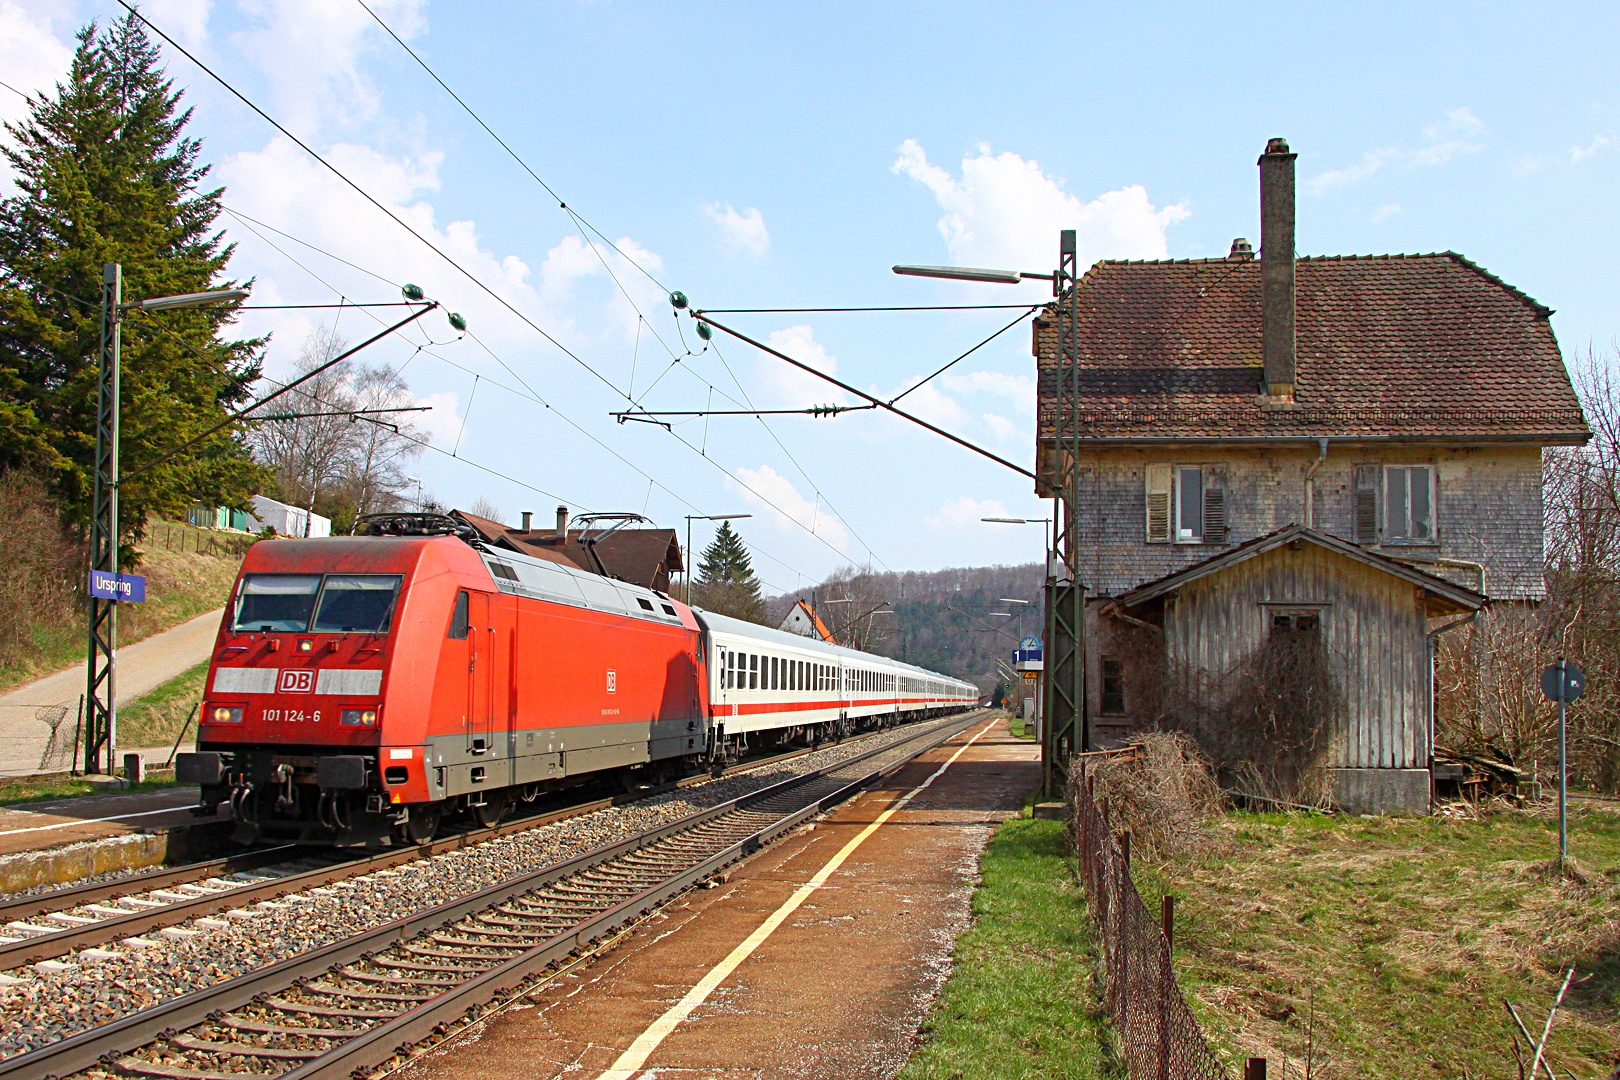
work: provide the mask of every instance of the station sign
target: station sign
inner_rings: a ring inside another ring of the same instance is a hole
[[[145,576],[116,574],[92,570],[89,575],[89,589],[91,596],[102,599],[136,602],[145,602]]]
[[[1019,647],[1013,654],[1016,669],[1022,671],[1040,671],[1043,666],[1043,644],[1040,638],[1029,634],[1021,639]]]

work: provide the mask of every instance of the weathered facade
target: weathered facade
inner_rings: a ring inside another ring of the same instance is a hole
[[[1097,744],[1164,717],[1141,660],[1143,634],[1158,635],[1159,660],[1214,684],[1262,647],[1276,626],[1318,634],[1338,673],[1343,708],[1324,758],[1341,801],[1361,810],[1413,810],[1427,806],[1431,719],[1431,633],[1445,612],[1466,617],[1488,599],[1535,603],[1542,595],[1542,448],[1583,443],[1589,435],[1543,306],[1459,255],[1296,258],[1293,249],[1293,155],[1275,139],[1262,158],[1262,249],[1258,260],[1243,239],[1226,259],[1097,263],[1037,321],[1034,341],[1039,373],[1039,475],[1052,478],[1071,460],[1079,466],[1061,511],[1079,552],[1077,574],[1087,589],[1085,724]],[[1058,344],[1064,318],[1073,320],[1075,344],[1065,353]],[[1282,609],[1316,614],[1303,620],[1273,618]],[[1059,379],[1074,364],[1080,378]]]

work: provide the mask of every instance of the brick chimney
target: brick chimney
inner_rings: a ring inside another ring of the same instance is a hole
[[[1284,405],[1293,403],[1296,377],[1295,292],[1295,155],[1283,138],[1272,138],[1258,162],[1261,176],[1261,254],[1263,346],[1265,393],[1271,404]]]
[[[556,513],[556,539],[559,543],[565,542],[567,538],[568,508],[565,506],[558,506]]]
[[[521,512],[521,532],[526,533],[531,532],[532,512]]]

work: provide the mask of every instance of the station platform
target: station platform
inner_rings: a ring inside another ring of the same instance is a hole
[[[178,786],[154,791],[81,796],[47,801],[0,806],[0,893],[73,881],[101,873],[150,867],[184,859],[210,857],[222,851],[230,830],[229,807],[221,807],[215,819],[200,819],[189,813],[200,797],[196,786]]]
[[[1019,812],[1025,795],[1039,783],[1038,746],[1010,736],[1004,717],[975,725],[901,769],[888,780],[738,866],[720,887],[689,893],[644,922],[610,952],[478,1024],[401,1070],[409,1080],[445,1080],[462,1077],[628,1080],[632,1077],[689,1075],[730,1080],[791,1077],[888,1078],[910,1058],[918,1029],[947,974],[955,938],[967,927],[979,856],[997,824]]]

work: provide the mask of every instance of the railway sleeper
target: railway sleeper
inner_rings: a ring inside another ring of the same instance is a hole
[[[447,934],[434,933],[432,937],[433,942],[440,945],[503,950],[525,950],[530,947],[526,942],[522,943],[491,941],[479,941]],[[452,953],[449,955],[472,955]]]
[[[293,1060],[308,1060],[321,1056],[326,1051],[264,1047],[248,1044],[230,1043],[199,1039],[184,1035],[175,1035],[165,1039],[170,1045],[185,1050],[250,1057]]]
[[[359,1000],[394,1001],[399,1002],[418,1003],[429,1000],[439,995],[435,993],[409,994],[403,993],[387,993],[376,991],[341,987],[322,982],[313,982],[302,985],[301,989],[306,992]]]
[[[432,948],[431,942],[415,944],[407,943],[401,947],[408,956],[434,960],[465,961],[479,961],[488,964],[497,963],[503,958],[499,955],[493,956],[467,950],[455,950]],[[497,948],[493,945],[488,948]]]
[[[245,1019],[226,1014],[209,1022],[241,1031],[280,1036],[325,1038],[330,1039],[347,1039],[357,1037],[365,1032],[362,1028],[316,1028],[289,1026]]]
[[[377,1011],[373,1010],[347,1010],[295,1001],[279,996],[269,997],[265,1004],[278,1010],[298,1014],[347,1019],[391,1019],[404,1010]]]
[[[381,973],[360,971],[350,968],[341,968],[336,973],[344,977],[367,983],[385,984],[410,983],[423,986],[450,988],[460,984],[460,979],[426,979],[409,977],[393,971]]]
[[[275,1080],[276,1074],[249,1072],[224,1072],[187,1069],[125,1055],[116,1059],[115,1066],[123,1074],[136,1076],[157,1077],[166,1080]]]

